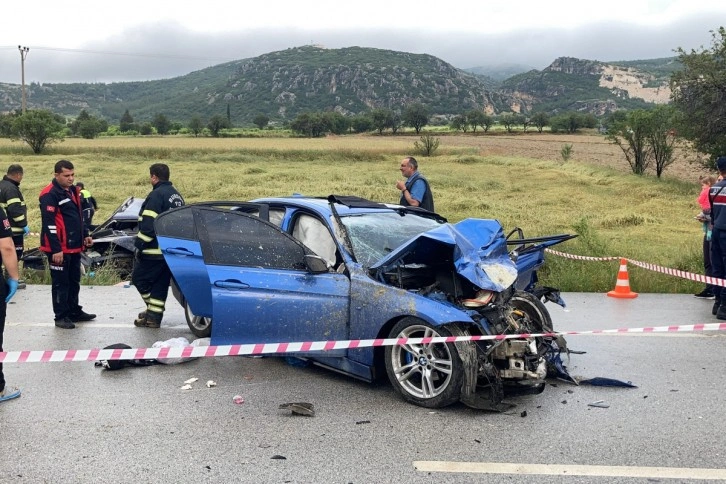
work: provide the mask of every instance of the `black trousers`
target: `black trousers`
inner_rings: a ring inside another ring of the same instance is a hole
[[[726,278],[726,230],[714,227],[712,231],[711,244],[711,276],[717,278]],[[723,301],[722,297],[726,295],[726,288],[716,285],[713,286],[716,301]]]
[[[7,303],[6,305],[5,300],[7,294],[7,286],[4,278],[0,275],[0,351],[3,351],[3,338],[6,316]],[[5,385],[5,380],[3,372],[3,365],[0,361],[0,392],[4,391]]]
[[[20,235],[14,235],[12,238],[14,244],[17,257],[17,258],[19,262],[22,258],[24,250],[24,235],[22,234]]]
[[[79,304],[79,298],[81,274],[81,256],[79,252],[75,254],[64,254],[63,265],[56,265],[52,263],[52,254],[48,254],[49,266],[51,274],[53,306],[53,310],[55,314],[55,319],[61,319],[65,317],[69,317],[80,312],[82,307]]]
[[[712,272],[711,255],[711,243],[704,234],[703,241],[703,249],[704,271],[705,276],[713,276]],[[707,284],[706,287],[713,293],[715,293],[714,288],[712,285]]]
[[[157,321],[161,321],[165,308],[165,302],[167,298],[171,277],[171,273],[164,259],[162,258],[150,258],[142,256],[141,260],[136,260],[132,274],[131,282],[136,288],[147,306],[146,313],[148,319],[152,319]]]

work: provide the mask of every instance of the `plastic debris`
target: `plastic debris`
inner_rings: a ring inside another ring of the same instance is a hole
[[[193,387],[189,384],[187,384],[183,386],[182,385],[181,390],[191,390],[192,388]]]
[[[281,409],[286,409],[291,411],[293,415],[311,416],[311,417],[315,415],[314,407],[313,404],[305,402],[294,402],[288,403],[280,404],[278,408]]]
[[[207,388],[210,388],[218,386],[216,382],[212,380],[208,380],[206,383]]]
[[[630,381],[625,382],[623,381],[609,378],[599,377],[578,381],[580,385],[606,386],[609,387],[619,387],[638,388]]]
[[[158,341],[152,344],[152,348],[182,348],[190,346],[189,342],[186,338],[182,337],[178,337],[163,341]],[[191,360],[191,358],[157,358],[158,362],[166,365],[170,365],[182,363]]]
[[[593,402],[588,404],[588,406],[599,408],[609,408],[609,404],[606,403],[602,400],[598,400],[600,401]]]
[[[194,377],[189,379],[183,382],[186,384],[190,384],[195,382],[198,381],[198,378]]]
[[[201,338],[194,340],[191,344],[185,337],[177,337],[164,341],[157,341],[151,346],[154,348],[183,348],[191,346],[193,347],[204,346],[210,346],[210,338]],[[176,358],[158,358],[157,361],[163,364],[170,365],[182,363],[197,359],[196,357],[180,357]]]
[[[245,400],[243,399],[245,398],[240,395],[235,395],[233,398],[233,402],[238,405],[239,405],[243,404]]]
[[[274,455],[270,458],[272,459],[279,460],[286,460],[286,457],[281,455]]]

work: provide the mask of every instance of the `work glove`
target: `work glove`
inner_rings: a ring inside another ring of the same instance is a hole
[[[28,236],[30,230],[29,226],[25,225],[27,226],[23,227],[23,237]]]
[[[8,293],[5,299],[5,303],[8,303],[13,297],[17,291],[19,283],[17,279],[13,279],[11,278],[6,281],[7,285]]]

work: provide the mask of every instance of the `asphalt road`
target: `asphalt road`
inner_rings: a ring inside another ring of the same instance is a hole
[[[320,368],[296,368],[279,358],[211,357],[177,365],[102,371],[89,362],[5,364],[6,379],[23,388],[22,398],[0,404],[0,482],[41,483],[200,482],[325,483],[440,482],[575,483],[704,482],[726,472],[726,421],[723,417],[725,332],[709,333],[568,336],[569,347],[587,353],[572,356],[568,366],[575,376],[617,378],[639,385],[635,389],[577,386],[552,380],[543,394],[512,399],[517,408],[502,414],[478,411],[459,405],[433,411],[404,403],[386,382],[372,386]],[[81,301],[87,311],[100,314],[96,322],[82,324],[73,331],[53,327],[49,286],[30,286],[18,294],[8,309],[5,350],[91,349],[118,342],[141,348],[179,335],[192,339],[180,308],[170,296],[166,319],[159,330],[133,328],[132,319],[143,307],[133,287],[82,287]],[[711,303],[685,295],[642,294],[635,300],[611,299],[602,294],[565,293],[568,312],[548,303],[557,330],[584,330],[716,322],[710,314]],[[317,414],[313,417],[294,416],[277,408],[282,402],[313,402]],[[179,389],[193,376],[199,379],[189,391]],[[602,400],[607,409],[587,405]],[[234,404],[233,396],[242,395],[244,403]],[[218,386],[207,389],[205,381],[214,380]],[[465,462],[467,472],[456,471]],[[504,463],[520,464],[505,469]]]

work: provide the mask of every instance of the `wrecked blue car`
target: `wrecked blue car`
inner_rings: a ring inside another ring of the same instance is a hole
[[[552,321],[542,299],[561,301],[557,289],[537,287],[536,269],[544,262],[544,248],[573,237],[564,235],[526,239],[518,229],[506,237],[498,220],[467,219],[451,225],[442,216],[416,208],[383,204],[356,197],[331,196],[326,199],[299,196],[261,199],[250,202],[208,202],[189,205],[161,214],[155,222],[159,243],[174,278],[175,296],[199,321],[196,333],[211,332],[212,345],[388,338],[407,338],[552,332]],[[397,392],[408,401],[424,407],[438,408],[460,401],[474,408],[502,410],[506,395],[542,392],[548,369],[547,355],[558,349],[557,339],[530,338],[341,349],[292,355],[369,382],[386,375]]]

